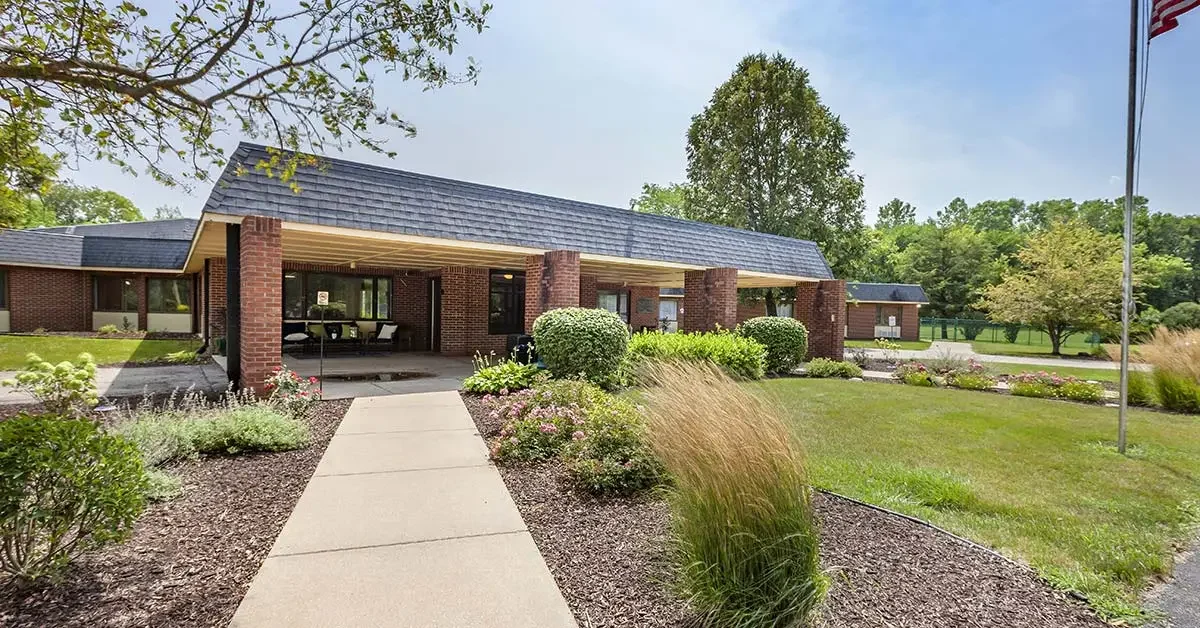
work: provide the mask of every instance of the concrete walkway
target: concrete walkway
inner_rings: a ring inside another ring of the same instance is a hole
[[[496,469],[489,463],[485,446],[456,391],[356,398],[330,443],[318,467],[233,618],[231,628],[403,627],[422,628],[574,628],[574,620]]]
[[[927,350],[899,350],[891,351],[872,348],[861,349],[869,356],[877,359],[898,358],[902,360],[917,360],[950,357],[961,359],[973,359],[982,362],[1017,364],[1044,367],[1072,367],[1098,369],[1119,369],[1119,363],[1114,361],[1067,358],[1036,357],[981,354],[974,351],[970,343],[962,342],[934,341]],[[1132,368],[1144,370],[1148,367],[1143,364],[1131,364]],[[847,355],[855,349],[847,348]]]
[[[182,391],[194,385],[196,389],[205,392],[218,393],[224,391],[228,384],[224,370],[216,364],[210,363],[201,365],[178,365],[131,367],[98,367],[96,377],[97,387],[101,396],[109,398],[135,397],[145,394],[167,394],[177,389]],[[0,405],[33,403],[34,399],[28,395],[0,385]],[[16,372],[0,372],[0,381],[13,377]]]

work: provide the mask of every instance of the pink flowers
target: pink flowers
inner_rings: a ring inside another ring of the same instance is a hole
[[[539,431],[545,434],[556,434],[558,431],[558,427],[551,423],[543,423],[539,425]]]
[[[318,378],[314,376],[310,376],[308,379],[309,383],[314,385],[318,383]]]
[[[586,438],[586,433],[581,430],[577,430],[572,433],[572,440],[578,441]]]

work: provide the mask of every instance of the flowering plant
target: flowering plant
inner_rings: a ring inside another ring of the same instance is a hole
[[[321,390],[319,386],[319,380],[315,377],[304,378],[294,371],[284,369],[276,366],[272,374],[264,383],[264,390],[269,393],[269,400],[276,405],[289,416],[295,419],[303,419],[307,417],[312,408],[321,398]]]
[[[899,365],[893,373],[894,378],[905,384],[917,386],[930,387],[934,386],[933,375],[931,371],[922,363],[918,362],[907,362]]]

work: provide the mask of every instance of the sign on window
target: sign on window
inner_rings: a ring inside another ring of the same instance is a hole
[[[317,291],[317,305],[322,306],[327,306],[329,303],[329,291]]]

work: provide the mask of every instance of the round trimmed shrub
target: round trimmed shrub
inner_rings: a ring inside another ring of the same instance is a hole
[[[1161,324],[1174,331],[1182,331],[1190,329],[1200,329],[1200,303],[1190,302],[1181,302],[1163,311],[1160,316]]]
[[[627,348],[630,334],[625,322],[615,314],[604,310],[585,308],[563,308],[546,312],[537,318],[533,327],[534,344],[538,355],[555,377],[566,378],[581,376],[591,382],[604,386],[616,383],[619,368]]]
[[[755,340],[766,348],[766,372],[771,373],[789,373],[804,361],[808,348],[806,327],[799,321],[791,318],[763,316],[750,319],[737,326],[736,333],[741,336]]]
[[[0,544],[20,551],[0,552],[0,570],[24,581],[57,576],[78,554],[127,539],[144,507],[149,486],[138,447],[120,437],[103,433],[92,421],[46,416],[23,415],[0,422]]]

